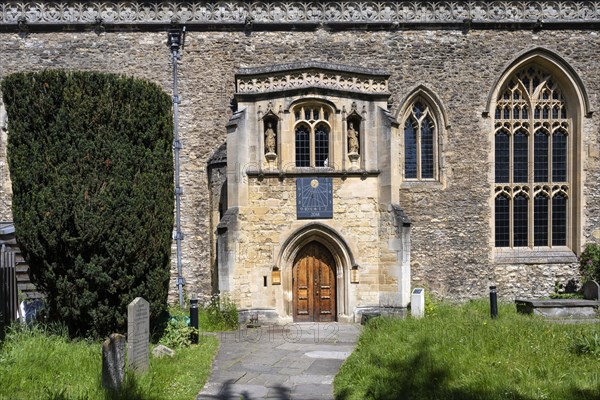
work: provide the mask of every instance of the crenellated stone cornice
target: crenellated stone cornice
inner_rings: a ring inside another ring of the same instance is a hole
[[[73,29],[94,25],[118,29],[136,28],[141,29],[163,28],[174,23],[184,24],[191,29],[217,29],[221,28],[259,29],[326,26],[342,29],[356,26],[367,27],[401,27],[425,26],[429,27],[463,25],[467,27],[538,27],[572,25],[585,29],[597,28],[600,23],[600,1],[189,1],[185,2],[173,1],[96,1],[1,1],[0,6],[0,29],[15,29],[27,27],[43,28],[66,27]]]

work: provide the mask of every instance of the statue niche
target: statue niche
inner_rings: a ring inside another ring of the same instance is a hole
[[[265,156],[268,161],[272,161],[276,159],[277,155],[277,133],[274,127],[278,126],[275,121],[275,123],[271,120],[265,120],[265,124],[266,128],[264,134],[264,146]]]
[[[348,157],[351,162],[351,168],[357,168],[360,155],[360,134],[359,130],[361,123],[360,117],[356,116],[348,118],[347,135],[347,145]]]
[[[348,131],[348,153],[351,154],[359,154],[359,144],[358,131],[355,130],[353,122],[349,122],[348,128],[347,133]]]

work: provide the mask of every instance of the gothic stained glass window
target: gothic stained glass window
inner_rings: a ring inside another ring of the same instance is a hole
[[[553,133],[552,154],[552,176],[553,182],[565,182],[567,179],[567,134],[562,128]]]
[[[547,246],[548,242],[548,198],[542,194],[537,194],[534,200],[534,246]]]
[[[296,138],[295,142],[296,154],[296,167],[310,167],[310,142],[309,131],[308,127],[304,125],[301,125],[296,128]]]
[[[566,245],[567,215],[567,199],[562,193],[558,193],[553,197],[552,202],[552,245],[557,246],[562,245]]]
[[[294,108],[294,115],[296,120],[295,135],[296,167],[328,167],[332,165],[330,161],[331,123],[329,120],[332,114],[331,110],[324,105],[315,104],[309,103],[309,105],[299,105]]]
[[[514,225],[513,223],[514,231],[514,241],[513,245],[516,247],[528,246],[528,200],[526,196],[520,194],[514,197]]]
[[[548,136],[543,130],[537,130],[534,136],[534,180],[538,182],[544,182],[548,181]]]
[[[510,225],[510,213],[509,198],[504,195],[498,195],[495,200],[495,218],[496,222],[495,229],[495,243],[496,247],[508,247],[510,243],[510,237],[509,233]]]
[[[434,131],[432,122],[430,118],[425,118],[421,125],[421,177],[424,179],[434,179],[434,168],[433,151],[434,145],[433,141],[434,139],[433,135]]]
[[[315,134],[315,165],[318,167],[328,167],[329,147],[329,130],[327,126],[321,123],[320,125],[316,127]]]
[[[569,153],[569,139],[571,131],[571,122],[566,101],[558,84],[551,78],[551,74],[536,66],[532,66],[520,70],[502,87],[495,106],[495,203],[495,247],[546,247],[566,245],[569,226],[568,211],[569,181],[568,166],[571,161]]]
[[[429,108],[423,101],[417,101],[412,106],[404,125],[404,177],[408,180],[431,180],[436,179],[437,158],[436,139],[436,127]]]
[[[526,132],[522,130],[520,130],[515,133],[514,140],[514,153],[513,157],[514,177],[514,182],[520,183],[527,182],[528,176],[528,136]]]
[[[405,141],[405,178],[410,179],[417,179],[417,138],[415,126],[415,122],[410,119],[405,122],[405,133],[404,137]]]
[[[509,147],[509,133],[505,130],[501,130],[496,134],[495,139],[495,182],[500,183],[509,181],[510,160]]]

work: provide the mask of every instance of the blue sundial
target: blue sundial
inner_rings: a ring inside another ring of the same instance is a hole
[[[333,201],[332,178],[316,177],[310,177],[308,178],[296,178],[297,219],[308,219],[333,218]]]

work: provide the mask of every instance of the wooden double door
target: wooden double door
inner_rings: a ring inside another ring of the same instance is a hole
[[[294,321],[303,322],[331,322],[336,320],[336,292],[335,265],[332,255],[326,247],[317,242],[311,242],[301,249],[294,263],[293,272],[293,287]]]

